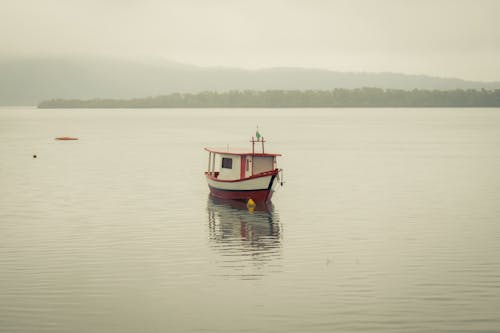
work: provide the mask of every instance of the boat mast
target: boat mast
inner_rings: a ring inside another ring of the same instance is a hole
[[[255,141],[255,139],[252,135],[252,141],[251,139],[252,147],[252,155],[255,155],[255,143],[257,142],[261,142],[262,155],[263,154],[265,153],[265,148],[264,146],[265,140],[263,136],[262,139],[257,139],[257,141]]]

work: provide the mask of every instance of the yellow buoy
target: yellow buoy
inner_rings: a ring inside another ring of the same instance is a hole
[[[256,204],[254,200],[250,198],[247,202],[247,206],[248,212],[252,214],[254,212],[256,205]]]
[[[247,208],[255,208],[256,204],[253,199],[250,198],[247,202]]]

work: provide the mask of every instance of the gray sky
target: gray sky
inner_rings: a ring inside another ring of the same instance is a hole
[[[396,72],[461,78],[473,80],[500,81],[500,0],[263,0],[26,0],[0,0],[0,56],[63,55],[99,55],[151,59],[158,58],[205,66],[218,66],[252,68],[287,66],[322,68],[345,71]]]

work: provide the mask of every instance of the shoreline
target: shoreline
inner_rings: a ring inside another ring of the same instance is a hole
[[[53,99],[40,102],[37,107],[41,109],[46,108],[407,108],[474,107],[500,107],[500,89],[492,90],[464,90],[460,89],[452,90],[404,90],[373,88],[366,88],[354,89],[313,90],[266,90],[262,91],[250,90],[240,91],[236,90],[223,92],[208,91],[196,93],[173,93],[165,95],[123,99],[113,98],[76,99]]]

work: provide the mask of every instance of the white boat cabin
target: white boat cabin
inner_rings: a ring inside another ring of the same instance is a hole
[[[277,169],[277,157],[282,154],[264,153],[264,141],[252,141],[252,151],[240,149],[219,149],[205,148],[209,153],[208,162],[207,175],[220,180],[240,180],[260,175],[264,173],[273,171]],[[262,152],[255,152],[255,142],[262,142]]]

